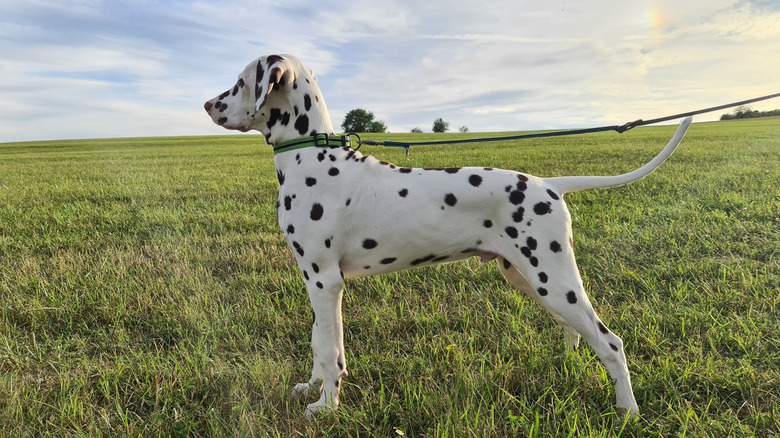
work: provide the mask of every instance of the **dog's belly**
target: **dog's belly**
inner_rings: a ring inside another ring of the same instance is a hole
[[[352,278],[383,274],[388,273],[405,270],[412,268],[454,262],[466,259],[472,257],[480,257],[482,263],[486,263],[498,256],[490,252],[478,251],[474,251],[467,254],[454,254],[442,260],[437,260],[434,258],[414,264],[417,259],[402,263],[394,264],[392,266],[383,264],[367,265],[358,260],[353,260],[345,259],[341,261],[340,267],[346,278]],[[426,259],[429,255],[420,259]]]

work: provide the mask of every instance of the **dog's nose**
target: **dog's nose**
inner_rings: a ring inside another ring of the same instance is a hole
[[[208,111],[213,107],[213,104],[209,101],[207,101],[204,105],[205,110]]]

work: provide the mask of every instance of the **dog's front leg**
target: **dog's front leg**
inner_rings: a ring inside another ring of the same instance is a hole
[[[309,381],[304,383],[299,383],[293,386],[292,395],[295,398],[302,398],[314,392],[319,393],[321,392],[323,379],[322,369],[319,362],[318,331],[316,320],[312,324],[311,344],[313,360],[313,365],[311,377]]]
[[[318,401],[307,406],[306,412],[307,418],[319,412],[335,410],[338,406],[338,397],[341,379],[347,376],[346,364],[343,341],[343,327],[341,309],[343,290],[343,280],[341,272],[337,266],[332,269],[322,269],[307,281],[307,287],[314,314],[314,320],[312,342],[315,363],[313,368],[312,379],[307,385],[307,390],[317,389],[321,381],[322,387],[320,397]]]

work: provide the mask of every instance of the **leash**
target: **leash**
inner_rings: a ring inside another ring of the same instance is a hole
[[[725,109],[780,97],[780,92],[769,95],[698,110],[647,120],[640,119],[620,125],[612,125],[593,128],[546,132],[540,133],[509,136],[466,139],[411,142],[364,140],[356,133],[349,133],[345,135],[332,135],[321,133],[288,141],[281,142],[273,146],[274,154],[309,147],[352,147],[352,136],[357,139],[355,151],[363,145],[393,147],[400,147],[405,149],[408,157],[412,146],[419,146],[453,144],[459,144],[539,138],[576,135],[609,131],[615,131],[619,133],[623,133],[635,127],[656,124],[662,122]]]
[[[404,148],[408,157],[411,146],[418,146],[471,143],[539,138],[575,135],[609,131],[614,131],[622,133],[639,126],[643,126],[720,110],[756,102],[780,97],[780,92],[764,96],[684,113],[647,120],[640,119],[620,125],[612,125],[593,128],[548,132],[510,136],[467,139],[412,142],[361,140],[357,134],[351,133],[347,136],[356,136],[358,140],[358,148],[364,144],[372,146],[399,147]]]

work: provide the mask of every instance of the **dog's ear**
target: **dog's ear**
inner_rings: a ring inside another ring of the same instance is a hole
[[[295,80],[295,76],[293,66],[288,60],[281,56],[277,55],[270,55],[264,59],[261,58],[257,60],[255,79],[255,87],[256,111],[258,111],[265,105],[268,94],[276,88],[281,88]]]

